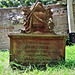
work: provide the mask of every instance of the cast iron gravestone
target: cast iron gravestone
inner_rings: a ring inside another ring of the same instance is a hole
[[[24,24],[25,28],[24,30],[21,30],[21,33],[13,33],[9,34],[10,40],[10,61],[13,61],[17,63],[29,64],[27,63],[34,64],[46,64],[50,61],[55,61],[62,60],[62,58],[65,59],[65,42],[66,36],[60,35],[56,35],[53,30],[54,28],[54,23],[52,21],[52,12],[50,11],[50,7],[44,8],[43,7],[42,3],[38,2],[36,2],[31,8],[27,7],[22,9],[23,10],[25,15],[26,15],[25,22]]]

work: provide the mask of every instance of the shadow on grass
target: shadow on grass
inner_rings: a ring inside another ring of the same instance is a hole
[[[56,69],[61,68],[59,69],[63,68],[64,70],[64,68],[73,69],[75,68],[75,60],[69,60],[69,59],[66,61],[62,61],[54,62],[50,62],[46,65],[29,65],[23,66],[12,62],[11,65],[10,65],[13,70],[19,69],[20,70],[27,70],[27,72],[30,71],[32,71],[36,69],[41,71],[43,71],[41,70],[46,71],[48,67],[51,68],[53,67],[54,69],[58,68]]]
[[[50,62],[48,65],[48,67],[54,67],[63,68],[74,69],[75,67],[75,60],[71,60],[67,59],[66,61],[61,61],[54,63],[56,62]]]
[[[19,69],[20,70],[28,70],[32,71],[36,69],[39,70],[46,70],[47,69],[46,65],[32,65],[28,64],[24,65],[25,64],[20,65],[22,64],[16,64],[18,63],[11,62],[10,65],[13,70]]]
[[[71,69],[75,68],[75,60],[71,60],[67,59],[69,60],[65,61],[63,65],[67,68]]]
[[[38,70],[42,70],[46,71],[48,67],[50,68],[54,67],[54,69],[58,68],[62,68],[75,69],[75,60],[70,59],[66,59],[64,62],[64,60],[56,62],[50,62],[46,65],[29,65],[31,64],[24,66],[22,64],[18,64],[13,62],[10,63],[10,65],[13,70],[19,69],[20,70],[27,70],[28,72],[28,70],[32,71],[36,69]],[[9,53],[9,50],[1,50],[1,52],[7,52],[8,51]]]

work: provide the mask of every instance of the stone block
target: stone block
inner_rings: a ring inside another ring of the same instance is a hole
[[[63,36],[59,35],[61,36],[57,35],[38,35],[24,34],[20,34],[16,33],[12,34],[12,33],[9,35],[10,39],[10,59],[11,63],[13,61],[17,63],[21,63],[26,64],[28,63],[33,64],[46,64],[51,61],[54,61],[55,62],[59,60],[61,61],[63,58],[65,61],[65,42],[66,36]]]

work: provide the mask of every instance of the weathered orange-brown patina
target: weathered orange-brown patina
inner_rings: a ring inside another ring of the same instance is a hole
[[[26,16],[24,24],[25,28],[24,33],[32,33],[38,31],[44,34],[45,34],[49,33],[50,35],[50,32],[54,34],[53,30],[54,28],[54,24],[52,20],[52,16],[53,12],[52,14],[51,9],[49,6],[46,8],[43,7],[42,3],[38,2],[37,2],[34,4],[35,5],[30,8],[27,6],[27,7],[22,9],[24,12],[25,17]]]
[[[60,36],[52,35],[35,35],[27,34],[23,34],[19,33],[21,34],[15,34],[17,33],[13,34],[13,33],[9,35],[10,39],[10,50],[11,50],[10,52],[11,56],[10,54],[11,58],[10,56],[10,61],[14,61],[18,63],[24,63],[24,64],[28,63],[33,64],[46,64],[50,61],[55,61],[62,60],[62,58],[65,59],[65,41],[66,37],[65,36],[61,36],[60,34]]]
[[[27,63],[34,64],[46,64],[50,61],[55,61],[62,60],[62,58],[65,59],[65,42],[66,36],[60,35],[53,35],[55,34],[53,30],[54,28],[54,23],[52,21],[52,14],[50,10],[49,12],[49,8],[48,10],[49,6],[47,9],[44,9],[41,3],[36,2],[36,3],[32,9],[30,13],[30,9],[29,11],[27,6],[26,8],[27,10],[26,9],[27,13],[24,14],[27,14],[26,19],[24,26],[25,26],[25,30],[21,32],[25,32],[23,33],[15,33],[9,34],[10,40],[10,61],[14,61],[18,63],[29,64]],[[29,33],[30,34],[25,34],[25,33]]]

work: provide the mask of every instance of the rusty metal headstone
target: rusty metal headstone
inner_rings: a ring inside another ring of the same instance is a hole
[[[44,8],[42,4],[43,3],[37,2],[36,1],[35,5],[30,8],[28,6],[22,9],[24,11],[24,15],[26,16],[24,24],[25,29],[20,31],[22,32],[20,33],[13,33],[9,34],[10,40],[10,61],[13,61],[18,63],[29,64],[27,63],[34,64],[46,64],[50,61],[55,61],[62,60],[62,58],[65,59],[65,42],[66,36],[60,35],[56,35],[53,30],[54,28],[54,23],[52,21],[52,13],[50,7]]]
[[[50,7],[48,5],[47,8],[44,8],[42,4],[43,3],[37,2],[36,1],[35,5],[30,8],[27,6],[28,7],[21,9],[23,10],[26,17],[25,20],[24,24],[25,28],[24,32],[23,29],[21,32],[29,33],[33,33],[39,31],[41,33],[46,34],[50,33],[48,34],[53,33],[54,34],[53,30],[54,28],[54,23],[52,21],[52,16],[53,12],[52,14]]]

